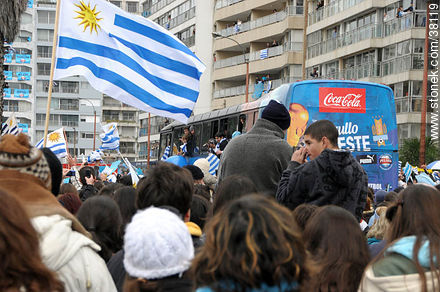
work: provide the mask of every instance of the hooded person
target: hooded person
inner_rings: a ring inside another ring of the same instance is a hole
[[[274,100],[271,100],[262,112],[260,120],[259,118],[250,131],[244,134],[237,136],[231,140],[223,152],[220,163],[218,180],[218,184],[227,177],[235,174],[247,177],[253,181],[257,188],[258,192],[266,193],[274,197],[283,170],[287,168],[293,149],[284,138],[285,136],[285,131],[289,128],[291,119],[288,111],[285,106]]]
[[[100,250],[99,246],[90,239],[90,235],[73,215],[62,206],[51,192],[52,188],[52,176],[49,164],[43,152],[29,144],[29,138],[22,133],[17,136],[7,135],[0,138],[0,185],[20,202],[24,208],[39,236],[41,254],[44,264],[50,269],[56,273],[65,286],[65,291],[116,291],[114,284],[104,262],[96,252]]]
[[[205,158],[199,158],[201,159],[197,159],[194,163],[194,167],[195,166],[199,167],[202,171],[204,176],[203,177],[203,181],[205,185],[209,186],[210,190],[214,190],[215,186],[217,183],[217,178],[214,176],[209,172],[210,166],[210,165],[209,161]]]
[[[292,155],[290,163],[284,172],[280,181],[277,192],[277,199],[279,203],[293,210],[299,205],[304,203],[313,204],[318,206],[331,205],[337,205],[347,210],[355,216],[360,223],[365,205],[368,192],[368,178],[366,173],[359,163],[348,150],[340,150],[338,147],[338,131],[335,125],[329,120],[319,120],[308,126],[304,134],[304,138],[305,146],[295,151]]]

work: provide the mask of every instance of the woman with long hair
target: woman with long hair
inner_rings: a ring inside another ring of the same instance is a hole
[[[400,193],[398,202],[388,208],[386,216],[390,223],[385,239],[388,243],[383,252],[367,267],[360,287],[360,291],[440,291],[440,273],[439,269],[440,249],[440,192],[433,187],[420,184],[416,184],[408,187]]]
[[[318,208],[307,223],[303,235],[304,242],[307,249],[316,268],[316,274],[312,276],[308,290],[325,292],[329,291],[350,292],[357,290],[362,277],[363,272],[368,263],[370,258],[366,240],[357,220],[351,213],[340,207],[331,205]]]
[[[46,267],[42,262],[40,254],[38,236],[23,208],[16,199],[1,189],[0,191],[0,290],[13,292],[24,291],[30,292],[45,291],[64,291],[64,287],[61,281],[57,279],[55,274]]]
[[[205,243],[193,261],[191,272],[199,292],[212,291],[298,291],[307,278],[308,272],[306,261],[306,253],[301,238],[301,234],[290,211],[276,203],[274,199],[255,194],[242,197],[229,203],[220,209],[205,227],[206,235]]]

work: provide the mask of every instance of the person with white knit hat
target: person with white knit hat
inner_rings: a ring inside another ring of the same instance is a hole
[[[193,291],[192,281],[184,276],[184,272],[189,269],[192,260],[194,256],[194,249],[192,239],[188,229],[184,222],[177,215],[170,211],[162,208],[151,207],[137,213],[133,218],[131,223],[127,226],[124,238],[124,266],[128,274],[124,286],[124,291]]]

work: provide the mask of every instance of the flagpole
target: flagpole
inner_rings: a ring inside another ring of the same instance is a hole
[[[44,138],[43,147],[46,147],[47,140],[48,130],[50,115],[50,109],[52,93],[53,85],[53,79],[55,63],[57,39],[58,31],[58,27],[60,8],[60,2],[63,0],[58,0],[56,6],[55,26],[53,39],[52,50],[51,67],[49,85],[48,92],[48,96],[46,112],[45,128],[44,133]]]
[[[149,169],[150,163],[151,144],[150,143],[150,126],[151,126],[150,122],[151,116],[149,112],[148,115],[148,133],[147,150],[147,169]]]

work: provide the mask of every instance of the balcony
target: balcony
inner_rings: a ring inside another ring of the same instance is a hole
[[[148,10],[148,7],[144,12],[144,17],[147,17],[153,14],[170,4],[176,1],[177,0],[164,0],[160,1],[151,6]]]
[[[308,25],[311,25],[325,19],[345,10],[358,4],[366,0],[337,0],[331,2],[327,5],[316,10],[316,11],[309,13],[308,20]]]
[[[191,36],[190,37],[183,40],[180,40],[188,47],[190,47],[195,45],[195,35]]]
[[[215,9],[219,9],[225,7],[238,3],[243,1],[245,0],[217,0],[216,2]]]
[[[195,7],[194,7],[189,10],[188,10],[174,18],[173,18],[168,22],[164,23],[163,26],[164,27],[169,30],[195,17]]]

